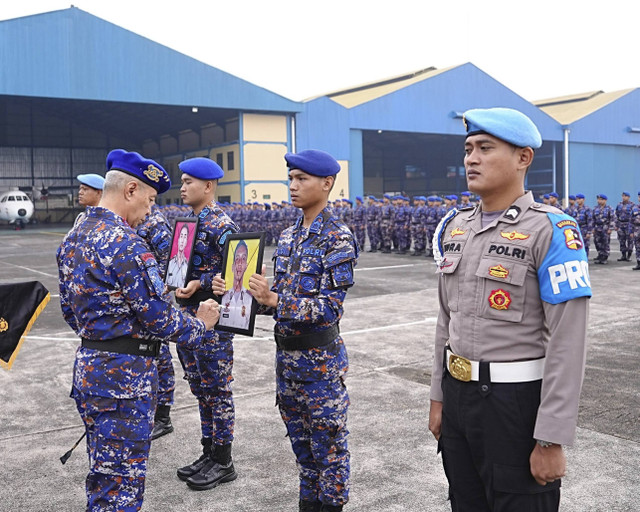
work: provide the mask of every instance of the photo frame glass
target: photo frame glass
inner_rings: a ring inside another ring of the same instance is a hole
[[[226,240],[223,255],[223,264],[221,276],[225,281],[225,295],[216,298],[220,301],[220,318],[214,329],[232,332],[249,336],[253,336],[256,312],[259,304],[251,295],[249,288],[249,280],[250,276],[261,271],[266,237],[266,232],[251,232],[249,233],[238,233],[228,236]]]
[[[193,251],[195,243],[198,223],[198,217],[176,217],[172,238],[171,248],[164,278],[164,282],[169,290],[173,290],[185,287],[193,266]]]

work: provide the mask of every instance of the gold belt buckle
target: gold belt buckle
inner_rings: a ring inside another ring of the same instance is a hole
[[[449,372],[452,376],[458,380],[465,382],[470,382],[472,375],[472,368],[471,361],[461,356],[451,353],[449,357]]]

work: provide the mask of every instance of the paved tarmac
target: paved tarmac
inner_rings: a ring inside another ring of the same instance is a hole
[[[399,512],[448,511],[447,486],[434,440],[427,429],[429,382],[437,308],[436,277],[432,261],[419,257],[362,253],[356,274],[357,284],[348,294],[341,328],[351,360],[347,384],[351,399],[349,414],[349,445],[352,456],[351,499],[345,510],[356,512],[390,511]],[[77,338],[62,319],[59,306],[55,252],[66,230],[35,227],[19,232],[0,228],[0,283],[39,280],[51,291],[52,300],[35,324],[11,371],[0,370],[0,511],[77,511],[85,509],[84,485],[88,464],[83,441],[64,467],[59,460],[84,431],[69,390]],[[588,336],[589,348],[576,445],[568,450],[568,470],[562,489],[563,512],[627,512],[640,510],[640,318],[638,314],[640,273],[631,271],[631,264],[614,262],[621,253],[613,251],[609,266],[591,265],[592,299]],[[234,391],[236,406],[236,437],[233,455],[239,479],[207,492],[190,491],[175,475],[176,468],[192,461],[200,454],[198,409],[185,381],[178,378],[175,403],[171,415],[176,432],[152,442],[143,511],[228,512],[297,511],[297,474],[295,460],[274,400],[274,343],[271,339],[273,319],[259,316],[255,338],[237,337],[235,342]],[[174,361],[177,376],[183,375],[176,357]]]

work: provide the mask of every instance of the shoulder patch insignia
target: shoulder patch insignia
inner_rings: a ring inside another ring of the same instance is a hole
[[[509,292],[501,289],[492,290],[492,291],[488,298],[489,303],[491,308],[498,310],[507,310],[512,302]]]
[[[153,255],[150,253],[144,253],[140,255],[141,260],[146,264],[149,260],[154,259],[155,259]]]
[[[564,219],[556,223],[557,228],[563,228],[567,226],[578,227],[576,221],[569,219]]]
[[[225,244],[226,239],[228,235],[232,234],[232,230],[228,229],[221,235],[218,241],[218,243],[220,246],[224,246]]]
[[[490,267],[489,270],[489,274],[490,276],[504,279],[504,278],[508,277],[510,271],[501,265],[499,263],[498,265]]]
[[[583,247],[583,243],[579,232],[575,227],[569,227],[564,230],[565,241],[566,245],[569,249],[578,250]]]
[[[501,231],[500,234],[502,237],[507,239],[511,241],[516,240],[524,240],[528,239],[531,235],[521,233],[514,230],[514,231],[509,232],[505,232]]]

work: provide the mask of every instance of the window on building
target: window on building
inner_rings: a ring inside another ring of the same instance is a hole
[[[230,170],[234,170],[234,153],[233,151],[229,151],[228,153],[227,151],[227,170],[232,171]]]
[[[223,154],[221,153],[217,153],[216,156],[216,161],[218,165],[222,168],[223,166]]]

